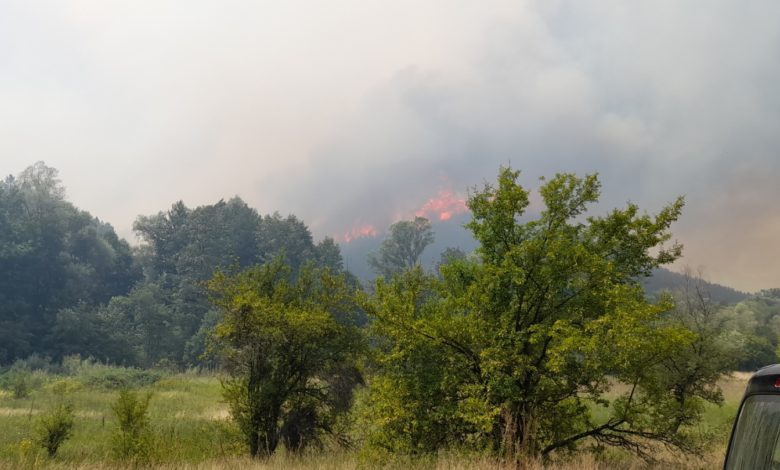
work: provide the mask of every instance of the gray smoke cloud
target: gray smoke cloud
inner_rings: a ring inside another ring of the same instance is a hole
[[[780,284],[780,213],[775,206],[780,196],[780,92],[780,28],[780,2],[715,0],[622,2],[615,0],[466,1],[292,0],[284,2],[55,2],[3,2],[0,13],[0,171],[13,174],[40,158],[59,169],[74,203],[113,223],[127,237],[135,215],[153,213],[180,199],[194,206],[237,194],[262,211],[292,212],[306,220],[319,238],[373,225],[379,233],[396,219],[409,216],[446,190],[464,196],[468,187],[493,179],[500,164],[523,170],[523,183],[535,187],[538,178],[560,171],[601,174],[604,190],[599,212],[631,200],[652,213],[681,194],[688,204],[674,232],[686,246],[684,263],[704,267],[712,280],[749,291]]]

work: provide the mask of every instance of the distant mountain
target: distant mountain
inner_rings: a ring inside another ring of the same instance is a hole
[[[467,253],[471,252],[476,248],[477,244],[470,232],[462,226],[471,219],[469,214],[464,214],[447,221],[432,221],[433,228],[435,233],[435,242],[426,248],[421,258],[422,264],[425,269],[433,270],[440,259],[440,255],[447,247],[457,247]],[[346,268],[356,276],[365,284],[370,284],[376,275],[368,264],[367,257],[369,253],[378,249],[387,233],[381,233],[371,237],[358,238],[340,245]],[[681,288],[686,280],[684,275],[665,269],[661,268],[654,271],[652,277],[643,280],[641,284],[649,295],[655,294],[662,291],[671,291]],[[716,283],[702,282],[714,302],[733,304],[748,298],[749,294]]]
[[[431,220],[435,238],[434,243],[427,247],[420,258],[423,268],[430,270],[435,268],[440,259],[441,254],[447,247],[456,247],[467,253],[471,252],[478,246],[472,235],[463,225],[470,220],[470,214],[453,215],[452,219],[444,221]],[[365,283],[369,283],[377,276],[367,262],[368,254],[373,251],[377,251],[381,243],[386,236],[386,231],[372,237],[357,238],[347,243],[341,243],[340,247],[345,264],[345,268]]]
[[[663,268],[655,269],[653,276],[642,281],[642,285],[647,293],[651,295],[663,291],[672,291],[681,288],[685,282],[686,276]],[[737,290],[723,285],[702,281],[703,287],[713,301],[720,303],[734,304],[748,298],[749,294]]]

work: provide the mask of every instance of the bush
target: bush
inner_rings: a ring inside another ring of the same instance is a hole
[[[75,379],[66,377],[61,379],[56,380],[46,385],[45,389],[57,395],[61,395],[78,391],[83,388],[83,384]]]
[[[122,460],[132,460],[138,462],[148,461],[151,457],[152,438],[147,411],[151,397],[151,393],[141,394],[128,390],[121,390],[117,401],[112,405],[112,409],[118,421],[118,428],[112,438],[112,449],[115,456]]]
[[[29,396],[30,387],[27,378],[27,374],[19,373],[14,373],[10,379],[11,387],[12,392],[15,399],[20,399],[25,398]]]
[[[89,388],[105,390],[118,390],[143,387],[154,384],[163,376],[163,372],[152,370],[145,370],[101,364],[90,358],[81,360],[78,356],[69,356],[63,359],[63,369],[67,375],[77,378],[83,385]]]
[[[32,391],[42,386],[46,379],[46,374],[39,371],[32,373],[25,370],[21,370],[11,369],[0,376],[0,389],[10,391],[13,397],[17,399],[27,398]]]
[[[11,367],[11,371],[16,371],[33,372],[38,371],[55,374],[61,372],[61,367],[57,364],[52,362],[50,358],[41,356],[37,354],[33,354],[24,359],[17,359]]]
[[[128,368],[119,368],[105,367],[91,372],[81,378],[82,381],[86,387],[107,390],[118,390],[143,387],[151,385],[157,382],[162,376],[161,372]]]
[[[55,408],[42,416],[39,420],[36,427],[36,437],[35,442],[46,450],[49,456],[52,457],[56,454],[61,444],[70,437],[74,423],[73,405],[69,404],[60,404]]]

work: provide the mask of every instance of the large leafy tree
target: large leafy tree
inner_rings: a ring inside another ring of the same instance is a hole
[[[397,222],[390,226],[389,235],[382,243],[377,253],[370,253],[368,257],[369,264],[377,274],[388,278],[403,271],[418,265],[421,256],[426,247],[435,241],[432,227],[428,219],[421,217],[417,217],[410,221],[404,220]]]
[[[671,241],[670,226],[678,217],[684,204],[680,198],[653,216],[642,214],[634,203],[601,216],[586,216],[587,207],[598,200],[600,185],[596,176],[557,175],[538,189],[545,208],[535,217],[528,216],[529,192],[516,181],[520,173],[504,167],[499,173],[498,184],[476,189],[468,202],[474,219],[467,225],[479,243],[478,260],[455,260],[441,267],[441,281],[414,269],[388,283],[379,279],[374,297],[366,301],[379,348],[379,373],[368,399],[368,413],[364,415],[369,442],[391,450],[427,452],[452,444],[479,446],[507,456],[541,456],[562,449],[574,449],[583,441],[622,446],[644,453],[656,441],[689,449],[692,443],[674,422],[679,409],[668,405],[670,391],[659,383],[658,368],[695,339],[684,326],[663,324],[662,315],[671,308],[671,302],[648,303],[637,280],[681,255],[681,246]],[[593,407],[603,407],[602,413],[592,414]],[[410,410],[408,414],[394,412],[399,408]]]
[[[339,247],[328,238],[315,245],[308,227],[295,216],[282,217],[278,214],[263,217],[239,198],[191,209],[181,201],[174,204],[168,211],[138,218],[134,227],[145,243],[141,255],[147,276],[147,283],[156,287],[147,292],[160,292],[154,297],[161,303],[154,307],[156,321],[167,326],[161,331],[168,335],[167,339],[154,335],[151,341],[146,340],[142,356],[148,360],[160,356],[163,352],[148,349],[161,342],[167,346],[162,358],[182,362],[197,363],[204,352],[208,334],[218,317],[208,300],[202,285],[218,270],[232,267],[245,268],[282,256],[296,274],[308,260],[331,268],[336,272],[344,271]],[[155,332],[140,323],[142,317],[134,316],[139,331]],[[144,322],[153,317],[146,315]]]
[[[731,331],[732,342],[738,346],[741,353],[737,369],[744,371],[752,371],[764,366],[777,362],[780,355],[780,295],[780,289],[771,289],[758,292],[730,307],[724,309],[724,313],[728,319],[728,326]]]
[[[290,452],[295,452],[318,440],[322,433],[331,433],[335,416],[348,410],[352,388],[361,379],[355,366],[362,343],[360,331],[355,326],[352,318],[356,309],[345,276],[332,274],[329,269],[316,269],[309,265],[296,275],[279,259],[232,276],[219,272],[209,283],[215,305],[219,308],[222,319],[213,331],[214,349],[231,377],[224,382],[224,395],[230,406],[232,416],[238,423],[253,457],[270,456],[282,441]]]
[[[716,383],[722,376],[734,370],[741,355],[738,347],[728,329],[728,318],[721,306],[714,302],[709,292],[707,283],[702,279],[701,274],[694,275],[688,268],[682,278],[683,282],[673,294],[675,303],[675,307],[664,315],[663,325],[678,326],[690,331],[692,340],[676,354],[661,362],[657,368],[658,378],[656,387],[672,392],[666,395],[667,405],[670,412],[669,428],[676,432],[683,426],[693,424],[700,419],[706,402],[723,404],[723,395]]]
[[[56,170],[40,162],[24,170],[17,178],[9,177],[0,183],[0,294],[0,364],[36,352],[57,357],[82,339],[58,334],[58,341],[54,342],[51,335],[60,310],[95,305],[105,302],[113,296],[127,293],[140,276],[140,271],[135,264],[129,244],[118,238],[111,226],[76,208],[65,199],[65,190],[60,181]]]

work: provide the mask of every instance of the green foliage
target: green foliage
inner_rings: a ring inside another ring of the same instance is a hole
[[[754,371],[777,362],[776,346],[773,344],[772,340],[763,335],[743,334],[738,331],[733,335],[735,344],[739,346],[740,350],[739,361],[736,368],[742,371]]]
[[[74,418],[73,405],[60,403],[51,410],[40,417],[36,429],[36,443],[47,451],[49,457],[55,456],[59,448],[71,435],[74,424]]]
[[[99,363],[92,359],[82,359],[77,356],[70,356],[63,359],[63,372],[68,376],[73,377],[81,384],[89,389],[116,390],[138,388],[148,386],[157,382],[163,375],[161,371],[107,365]]]
[[[19,399],[25,398],[29,396],[30,388],[29,382],[28,375],[24,373],[20,373],[16,372],[18,373],[13,373],[11,378],[10,383],[14,398]]]
[[[183,330],[183,325],[186,321],[180,309],[173,305],[168,293],[158,285],[151,283],[137,285],[128,295],[114,298],[107,304],[105,316],[114,327],[114,336],[122,339],[127,338],[128,342],[134,350],[132,356],[139,366],[152,367],[164,359],[178,364],[181,360],[186,334]]]
[[[426,218],[417,217],[412,221],[399,221],[390,226],[390,236],[382,242],[378,252],[369,254],[368,260],[369,264],[378,274],[387,278],[418,265],[420,257],[425,248],[435,240],[431,224]]]
[[[79,388],[75,377],[64,378],[56,374],[45,373],[39,376],[47,384],[35,392],[34,400],[14,400],[9,392],[0,392],[0,468],[129,468],[135,465],[132,461],[113,461],[112,441],[117,425],[110,406],[117,400],[117,392],[99,389]],[[258,464],[244,457],[246,450],[245,440],[236,424],[228,418],[228,409],[221,395],[220,381],[217,375],[186,373],[165,376],[148,389],[154,393],[147,412],[154,434],[151,460],[148,465],[140,461],[136,467],[191,468],[257,468]],[[343,425],[349,425],[352,448],[340,449],[326,435],[322,449],[308,449],[301,455],[278,451],[266,465],[275,468],[419,468],[515,468],[510,461],[501,465],[499,460],[482,454],[453,449],[421,457],[389,453],[374,446],[365,446],[362,438],[376,422],[367,412],[363,421],[334,422],[334,432],[345,431]],[[71,436],[59,449],[55,461],[47,461],[46,452],[33,441],[38,418],[63,402],[62,388],[51,386],[62,379],[77,387],[68,391],[67,402],[73,404],[76,412],[75,423]],[[724,407],[707,406],[702,429],[719,433],[732,423],[744,388],[744,376],[723,379],[725,401]],[[573,457],[572,462],[563,468],[580,468],[576,462],[585,461],[583,468],[646,468],[633,458],[622,453],[609,450],[598,458],[599,466],[593,467],[593,457]],[[711,461],[699,461],[684,468],[712,468],[721,457],[722,446],[718,442],[710,455]],[[360,406],[369,390],[377,383],[372,379],[368,387],[360,387],[355,401]],[[407,415],[405,407],[401,406],[396,410],[402,417]],[[622,460],[603,460],[610,455],[621,456]],[[669,465],[650,468],[674,468]],[[141,398],[146,390],[140,390]]]
[[[58,178],[56,170],[38,162],[21,173],[18,178],[9,177],[0,182],[0,264],[3,268],[0,272],[0,363],[8,363],[36,352],[59,358],[70,345],[70,341],[80,341],[78,335],[59,335],[55,341],[50,336],[59,311],[81,303],[92,305],[103,303],[113,296],[126,293],[141,274],[134,262],[129,245],[117,237],[112,227],[81,211],[65,200],[65,191]]]
[[[215,349],[231,377],[223,382],[224,396],[230,407],[232,416],[241,428],[252,456],[270,456],[282,440],[290,451],[298,451],[317,440],[320,433],[332,431],[334,416],[348,409],[352,386],[360,379],[355,370],[356,360],[362,344],[360,332],[350,321],[356,311],[344,276],[335,276],[328,271],[306,267],[295,278],[290,268],[278,260],[233,276],[218,273],[209,284],[214,296],[214,302],[222,311],[222,320],[214,331]]]
[[[755,294],[731,307],[723,308],[723,314],[727,320],[729,329],[732,330],[731,339],[734,345],[741,353],[737,366],[739,370],[750,371],[777,362],[779,356],[775,352],[780,346],[778,339],[780,335],[780,291],[770,289]]]
[[[257,239],[259,255],[257,259],[261,262],[269,262],[280,256],[295,272],[307,262],[316,258],[317,249],[314,245],[310,231],[303,222],[293,215],[288,216],[283,218],[278,212],[264,217],[258,228]]]
[[[665,401],[663,418],[668,420],[670,432],[678,432],[682,426],[691,426],[699,422],[704,411],[705,403],[721,405],[724,398],[717,382],[720,378],[734,369],[740,356],[740,349],[731,341],[727,327],[728,319],[722,313],[720,307],[711,300],[707,285],[700,277],[695,277],[690,273],[685,273],[683,285],[674,294],[675,308],[666,314],[661,321],[662,325],[689,330],[693,339],[673,355],[667,358],[657,366],[656,388],[660,399]],[[672,392],[668,394],[661,393],[667,390]]]
[[[344,271],[340,250],[331,238],[315,245],[309,230],[303,222],[294,216],[283,217],[277,214],[261,216],[238,197],[230,200],[190,209],[181,201],[174,204],[168,212],[138,218],[133,228],[145,243],[141,257],[148,280],[125,298],[114,299],[109,306],[118,326],[130,325],[131,329],[122,335],[135,345],[137,364],[149,367],[164,359],[180,365],[204,364],[201,359],[206,347],[206,339],[215,325],[215,317],[202,285],[220,269],[245,268],[282,256],[296,274],[306,262],[311,262],[339,273]]]
[[[107,306],[95,306],[82,303],[58,311],[49,336],[51,341],[60,345],[59,350],[62,357],[73,356],[96,357],[106,362],[132,364],[139,364],[140,348],[134,347],[135,340],[131,331],[132,324],[118,308],[121,303],[117,300],[127,298],[123,296],[118,296],[111,299]]]
[[[130,390],[121,390],[116,402],[111,407],[119,425],[112,437],[112,451],[115,457],[121,460],[137,462],[148,462],[152,456],[153,439],[148,416],[148,408],[152,393],[141,394]]]
[[[214,324],[203,283],[217,270],[235,266],[243,268],[283,256],[296,273],[307,261],[337,272],[344,272],[340,249],[331,238],[315,244],[307,226],[293,215],[284,218],[277,214],[262,217],[239,198],[189,209],[181,200],[167,211],[137,218],[134,229],[144,244],[133,250],[110,226],[69,204],[56,170],[40,162],[24,170],[17,178],[9,177],[0,182],[0,298],[0,366],[37,353],[57,360],[75,354],[120,364],[150,368],[162,362],[176,368],[199,364],[207,334]]]
[[[600,187],[596,176],[557,175],[539,189],[545,208],[535,220],[523,215],[529,204],[529,193],[517,183],[518,172],[502,168],[496,187],[489,185],[474,192],[468,203],[474,217],[468,226],[480,244],[477,260],[462,260],[441,266],[441,280],[424,274],[419,268],[389,282],[378,280],[375,295],[365,301],[378,347],[379,378],[373,378],[368,400],[369,442],[393,450],[420,453],[455,445],[473,447],[512,457],[546,455],[557,450],[574,450],[586,437],[595,443],[622,446],[647,455],[653,441],[687,449],[691,446],[684,433],[669,427],[668,390],[659,384],[658,367],[692,343],[695,335],[680,324],[662,324],[663,314],[671,308],[670,302],[648,303],[637,280],[680,256],[681,246],[669,242],[669,227],[679,216],[683,203],[679,199],[653,217],[641,213],[633,203],[602,216],[584,216],[588,205],[597,201]],[[597,421],[590,412],[592,403],[607,407],[607,416]],[[606,393],[619,383],[625,392],[610,400]]]
[[[50,391],[57,395],[61,396],[65,394],[72,393],[83,389],[83,384],[79,381],[73,378],[66,377],[66,378],[57,379],[47,384],[45,388]]]
[[[106,368],[84,375],[81,379],[85,386],[96,389],[113,390],[119,390],[129,388],[137,388],[153,384],[159,380],[162,374],[158,371],[127,368]]]

